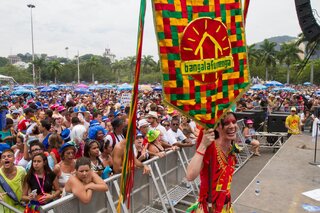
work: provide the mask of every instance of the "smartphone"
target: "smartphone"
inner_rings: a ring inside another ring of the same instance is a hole
[[[37,189],[33,189],[35,190],[32,190],[31,194],[37,195]]]

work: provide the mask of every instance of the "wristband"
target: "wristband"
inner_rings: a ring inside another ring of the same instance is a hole
[[[196,153],[197,153],[202,156],[204,157],[205,153],[203,153],[197,150]]]

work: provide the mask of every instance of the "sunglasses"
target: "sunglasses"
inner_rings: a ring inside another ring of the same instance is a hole
[[[172,126],[179,126],[179,124],[177,123],[172,123]]]
[[[163,124],[163,126],[170,126],[170,124]]]

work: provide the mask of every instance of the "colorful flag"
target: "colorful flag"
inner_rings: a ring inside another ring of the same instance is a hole
[[[249,85],[249,73],[247,63],[247,58],[242,6],[240,0],[153,0],[153,11],[161,64],[163,81],[163,85],[164,101],[186,115],[193,118],[204,126],[210,128],[215,127],[219,119],[244,92]]]

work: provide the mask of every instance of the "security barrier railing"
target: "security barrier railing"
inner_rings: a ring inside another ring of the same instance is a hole
[[[195,146],[193,147],[180,149],[176,151],[171,151],[167,152],[164,158],[155,157],[143,163],[148,165],[151,171],[150,175],[143,175],[141,169],[135,169],[134,187],[131,196],[130,209],[127,209],[126,204],[121,203],[121,212],[126,213],[142,212],[144,213],[151,212],[155,213],[160,212],[184,212],[184,209],[181,209],[181,205],[188,206],[196,200],[199,189],[199,177],[191,183],[185,180],[186,168],[195,151]],[[88,212],[115,212],[118,205],[119,195],[119,188],[121,175],[117,174],[105,180],[109,187],[108,192],[94,192],[92,200],[89,204],[83,204],[73,195],[68,195],[41,207],[41,212],[59,213]],[[237,158],[241,160],[237,165],[236,172],[244,164],[251,155],[247,150],[240,156],[238,153]],[[243,147],[247,149],[246,144],[241,139],[238,143]],[[0,208],[6,206],[4,202],[0,202]],[[13,209],[12,212],[20,212]]]

